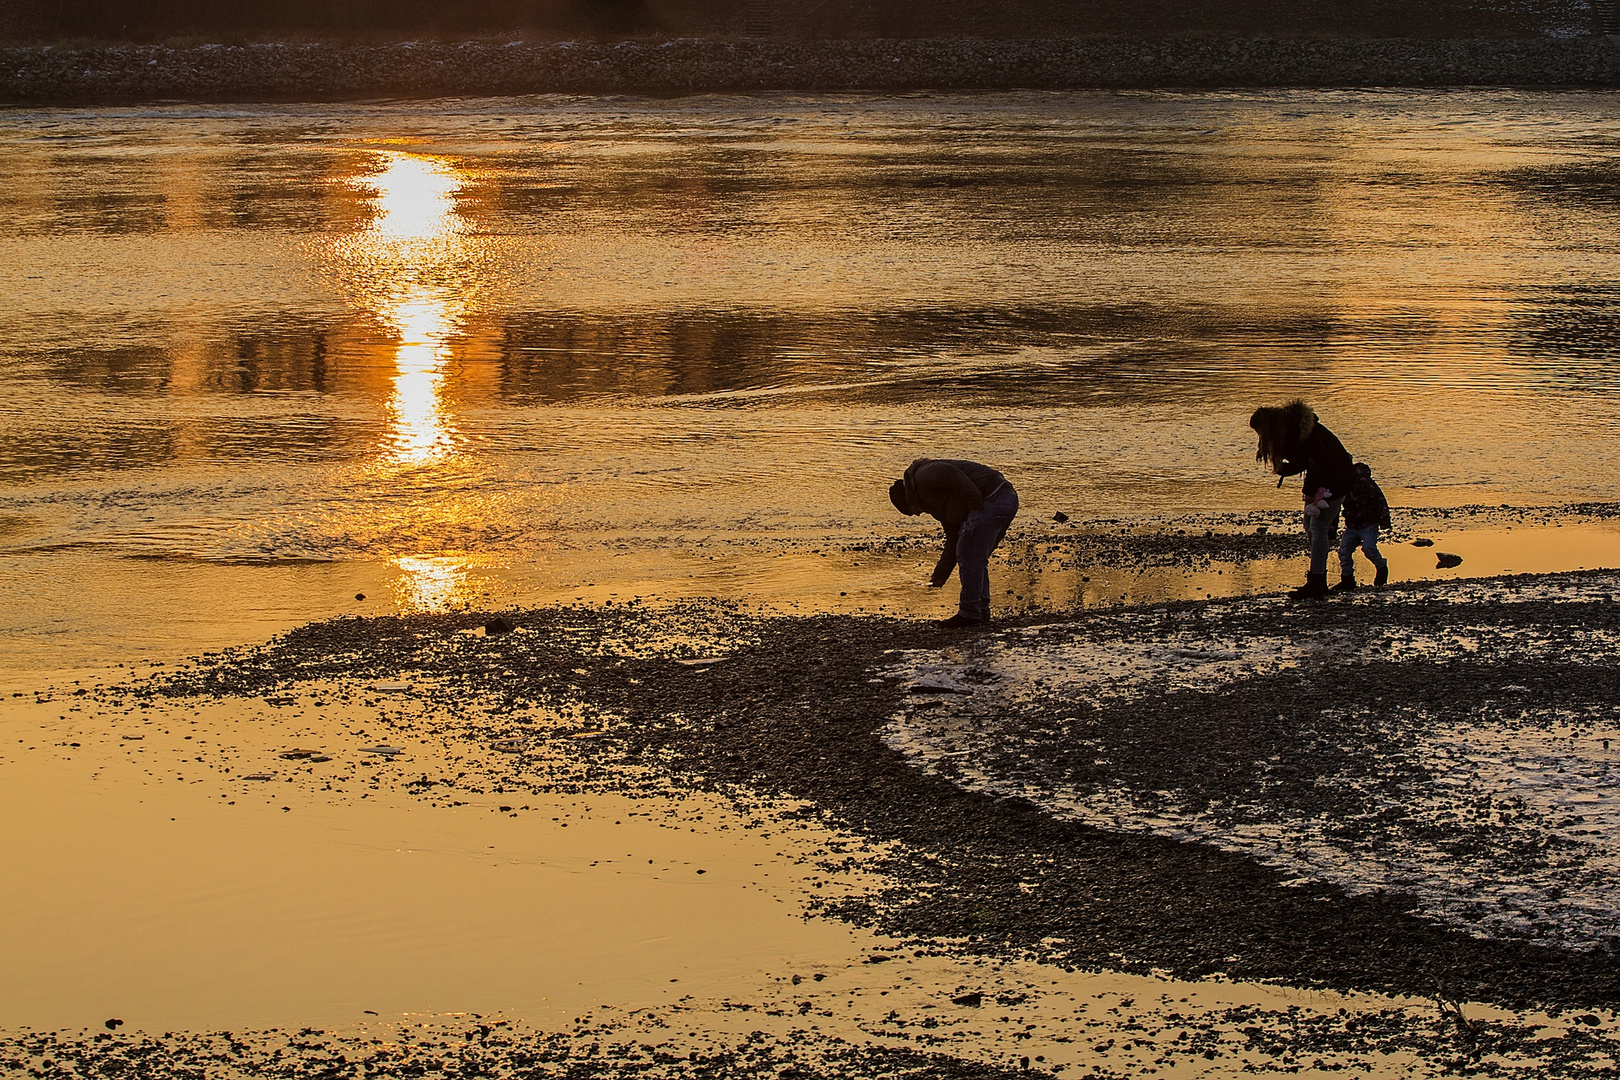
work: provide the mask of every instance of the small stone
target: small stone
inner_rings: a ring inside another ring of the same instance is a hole
[[[1437,569],[1445,569],[1455,567],[1461,564],[1463,560],[1460,556],[1448,553],[1437,553]]]
[[[1063,523],[1069,520],[1069,516],[1065,513],[1061,511],[1057,511],[1053,516],[1053,521],[1057,523]]]
[[[104,1026],[109,1030],[115,1030],[124,1024],[124,1020],[117,1018],[110,1018],[104,1021]]]
[[[1411,545],[1415,547],[1430,547],[1434,546],[1434,541],[1426,538],[1420,538],[1412,541]]]
[[[982,1005],[983,997],[982,992],[971,992],[951,999],[952,1003],[957,1005],[977,1008]]]
[[[364,601],[366,598],[366,594],[362,593],[356,593],[354,598],[358,601]]]
[[[486,635],[498,635],[512,632],[515,628],[514,624],[504,617],[497,617],[484,624],[484,631]]]

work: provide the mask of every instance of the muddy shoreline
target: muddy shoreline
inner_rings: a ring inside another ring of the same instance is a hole
[[[1302,606],[1269,595],[1008,617],[986,632],[947,632],[917,621],[868,616],[773,617],[714,602],[507,610],[514,632],[482,633],[493,612],[340,619],[304,626],[263,646],[225,650],[136,678],[38,694],[93,710],[254,699],[295,714],[311,702],[380,709],[368,735],[411,746],[420,736],[491,748],[441,769],[360,769],[365,781],[438,807],[493,801],[521,813],[526,794],[617,792],[660,807],[690,791],[717,792],[754,819],[806,820],[846,838],[818,853],[812,878],[836,886],[849,871],[878,871],[879,887],[808,892],[805,916],[845,920],[895,943],[866,961],[903,969],[908,957],[1099,972],[1381,995],[1411,1004],[1381,1011],[1312,1015],[1256,1007],[1184,1013],[1170,1000],[1134,1020],[1140,1043],[1098,1043],[1092,1076],[1120,1076],[1108,1053],[1146,1053],[1157,1064],[1264,1061],[1261,1071],[1296,1071],[1319,1054],[1366,1062],[1400,1054],[1434,1075],[1479,1068],[1501,1075],[1602,1076],[1620,993],[1613,938],[1572,948],[1487,933],[1435,917],[1416,893],[1353,890],[1214,845],[1065,818],[1041,803],[1049,786],[1123,783],[1262,813],[1269,802],[1365,825],[1352,797],[1319,781],[1351,773],[1387,790],[1420,790],[1440,778],[1403,746],[1405,728],[1532,700],[1564,718],[1606,714],[1620,690],[1606,642],[1620,639],[1620,572],[1590,572],[1406,584]],[[894,1012],[886,1023],[913,1048],[856,1043],[810,1024],[834,1000],[786,1035],[737,1037],[703,1028],[702,1008],[586,1016],[559,1030],[489,1016],[383,1023],[374,1031],[0,1033],[0,1060],[43,1076],[95,1076],[219,1066],[230,1076],[520,1071],[539,1076],[1005,1076],[1009,1070],[937,1047],[928,1013]],[[1353,655],[1325,651],[1205,689],[1168,685],[1127,699],[1082,701],[1061,686],[1025,698],[998,693],[989,666],[995,648],[1029,652],[1083,638],[1174,652],[1186,644],[1267,638],[1363,642]],[[938,722],[972,705],[984,724],[984,783],[897,745],[896,725]],[[1528,649],[1450,646],[1415,654],[1403,644],[1462,625],[1485,640],[1530,642]],[[1440,828],[1446,850],[1490,842],[1502,826],[1485,819]],[[383,678],[408,679],[416,713],[386,707]],[[920,657],[958,672],[953,687],[901,670]],[[1016,1012],[1031,987],[984,998],[984,1008]],[[318,799],[321,772],[277,762]],[[1258,523],[1226,523],[1234,534],[1269,544]],[[672,1039],[667,1025],[684,1016],[699,1041]],[[1042,1072],[1040,1058],[1011,1071]]]
[[[680,39],[661,41],[531,43],[475,41],[370,45],[284,43],[194,47],[122,46],[95,48],[19,47],[0,49],[0,102],[19,105],[82,105],[175,101],[216,102],[299,101],[549,94],[625,94],[667,96],[704,93],[881,92],[944,90],[1296,87],[1620,86],[1620,38],[1591,36],[1565,39],[1341,39],[991,40],[917,39],[813,41]]]
[[[1285,872],[1206,846],[1058,820],[1026,800],[975,793],[908,761],[884,742],[884,729],[912,698],[904,681],[878,675],[899,651],[960,650],[963,637],[912,622],[870,617],[757,618],[700,608],[654,614],[631,604],[614,610],[557,609],[506,612],[523,633],[468,637],[487,614],[343,620],[303,628],[265,649],[214,658],[196,670],[164,677],[162,694],[260,695],[312,680],[353,680],[358,672],[412,670],[434,681],[424,692],[450,706],[501,686],[478,733],[489,739],[528,736],[520,717],[532,706],[588,702],[597,719],[592,738],[564,744],[580,759],[579,782],[613,784],[623,766],[636,766],[668,784],[803,800],[807,813],[883,847],[893,887],[871,897],[823,904],[826,913],[905,938],[958,942],[950,947],[1077,967],[1284,982],[1289,985],[1495,1002],[1513,1008],[1620,1004],[1620,977],[1610,944],[1584,950],[1474,937],[1413,914],[1413,901],[1397,892],[1354,895],[1324,881],[1284,886]],[[1321,660],[1307,667],[1243,681],[1216,694],[1164,693],[1101,718],[1119,741],[1110,757],[1124,764],[1174,761],[1172,782],[1216,796],[1246,782],[1241,762],[1261,744],[1289,755],[1285,779],[1308,789],[1327,752],[1299,734],[1316,732],[1336,701],[1398,699],[1405,706],[1468,711],[1514,687],[1570,709],[1620,699],[1620,675],[1579,652],[1582,635],[1620,630],[1613,573],[1556,575],[1598,590],[1579,600],[1540,600],[1510,592],[1547,583],[1546,578],[1504,578],[1509,595],[1471,605],[1468,618],[1503,635],[1529,626],[1560,641],[1544,659],[1500,661],[1474,654],[1382,662]],[[1158,605],[1153,616],[1227,636],[1252,632],[1390,635],[1447,624],[1457,583],[1437,583],[1360,594],[1354,602],[1301,605],[1254,599]],[[1059,759],[1077,721],[1074,702],[1058,702],[1029,720],[1029,735]],[[1065,630],[1046,614],[1007,620],[994,634]],[[651,653],[636,645],[673,632],[686,643]],[[1082,616],[1073,626],[1116,617]]]

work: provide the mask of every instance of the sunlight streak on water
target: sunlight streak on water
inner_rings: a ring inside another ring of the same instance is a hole
[[[463,559],[451,558],[403,557],[395,560],[401,575],[394,587],[402,607],[407,610],[430,611],[446,611],[464,590],[468,582],[468,567]]]
[[[361,241],[364,261],[370,268],[371,299],[379,315],[398,332],[392,395],[388,403],[388,455],[394,463],[411,466],[429,465],[453,453],[456,432],[443,402],[443,381],[461,311],[459,301],[442,286],[423,281],[437,266],[457,257],[460,237],[453,199],[463,180],[450,165],[435,159],[390,151],[382,171],[362,184],[375,190],[376,217]]]

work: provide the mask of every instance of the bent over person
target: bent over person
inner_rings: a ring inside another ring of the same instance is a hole
[[[1257,459],[1270,465],[1281,487],[1282,479],[1304,472],[1302,490],[1305,524],[1310,543],[1310,561],[1305,585],[1288,594],[1295,600],[1327,596],[1326,573],[1328,555],[1337,537],[1340,511],[1356,480],[1352,458],[1335,435],[1324,426],[1306,403],[1297,399],[1281,407],[1264,407],[1254,410],[1249,424],[1258,436]]]
[[[958,614],[935,624],[950,627],[984,624],[990,620],[988,558],[1005,534],[1019,507],[1017,492],[998,470],[972,461],[919,459],[890,488],[890,500],[901,513],[911,516],[927,513],[941,522],[946,540],[930,581],[931,587],[942,587],[955,567],[958,571],[961,589]]]

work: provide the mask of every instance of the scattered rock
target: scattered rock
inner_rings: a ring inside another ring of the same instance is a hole
[[[364,601],[367,595],[362,592],[357,592],[354,598],[358,601]]]
[[[505,617],[499,616],[485,623],[483,628],[486,635],[497,635],[509,633],[516,629],[515,625]]]
[[[123,1020],[119,1018],[110,1018],[104,1021],[104,1026],[109,1030],[115,1030],[124,1024]]]
[[[1418,538],[1411,541],[1411,546],[1422,548],[1434,546],[1434,541],[1426,538]]]
[[[982,992],[972,992],[951,998],[952,1003],[957,1005],[977,1008],[981,1006],[984,996]]]
[[[413,684],[405,682],[379,682],[372,685],[368,688],[376,692],[391,693],[407,693],[413,689]]]
[[[1061,511],[1057,511],[1053,516],[1053,521],[1057,523],[1063,523],[1069,521],[1069,516],[1065,513]]]
[[[1463,560],[1460,556],[1448,553],[1437,553],[1437,569],[1443,569],[1452,568],[1461,564]]]

